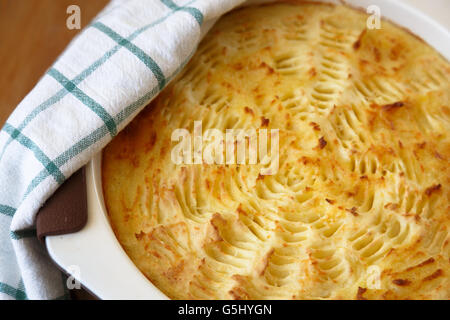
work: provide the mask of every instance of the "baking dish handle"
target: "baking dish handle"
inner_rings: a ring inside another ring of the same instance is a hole
[[[36,220],[36,227],[38,239],[45,244],[45,237],[51,235],[59,235],[73,233],[81,230],[86,225],[87,219],[87,197],[85,171],[85,167],[82,167],[64,182],[46,202],[38,212]]]

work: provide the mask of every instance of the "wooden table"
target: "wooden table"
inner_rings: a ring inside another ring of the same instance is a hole
[[[0,128],[17,105],[34,86],[39,79],[63,50],[79,30],[69,30],[66,26],[66,21],[69,16],[66,12],[68,6],[74,4],[79,6],[81,11],[81,26],[84,27],[104,7],[108,0],[0,0],[0,123]]]
[[[69,30],[66,26],[66,21],[69,16],[66,12],[68,6],[75,4],[80,7],[81,15],[81,27],[86,26],[91,20],[106,4],[109,0],[0,0],[0,124],[0,128],[17,105],[34,86],[40,78],[64,49],[79,30]],[[71,290],[71,296],[76,299],[93,299],[91,295],[84,290]]]

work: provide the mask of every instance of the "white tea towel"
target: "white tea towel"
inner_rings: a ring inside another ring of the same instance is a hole
[[[7,121],[0,133],[0,299],[48,299],[65,298],[67,294],[61,273],[51,262],[35,236],[34,226],[36,213],[43,204],[66,179],[106,145],[178,72],[190,58],[202,36],[219,16],[243,2],[239,0],[118,0],[112,2],[70,45],[16,109]]]

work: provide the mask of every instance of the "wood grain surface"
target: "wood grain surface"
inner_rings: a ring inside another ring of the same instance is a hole
[[[80,6],[81,16],[81,27],[86,26],[92,19],[106,4],[109,0],[0,0],[0,124],[0,128],[17,105],[33,87],[54,61],[63,51],[73,37],[77,34],[80,30],[69,30],[66,26],[66,21],[69,16],[66,12],[68,6],[74,4]],[[96,299],[86,291],[82,290],[71,290],[71,296],[75,299]]]
[[[74,4],[79,6],[81,11],[81,27],[87,25],[91,20],[106,4],[109,0],[0,0],[0,116],[0,127],[2,126],[10,114],[17,105],[33,87],[71,40],[80,30],[69,30],[66,26],[66,21],[69,16],[66,12],[68,6]]]

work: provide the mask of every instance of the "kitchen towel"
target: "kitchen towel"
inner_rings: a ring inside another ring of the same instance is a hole
[[[62,274],[54,265],[36,238],[35,217],[40,207],[69,176],[84,165],[112,139],[154,97],[166,86],[183,67],[195,51],[201,38],[222,14],[241,4],[245,0],[114,0],[71,43],[65,51],[42,77],[35,87],[17,107],[0,132],[0,299],[52,299],[67,298],[68,294]]]

